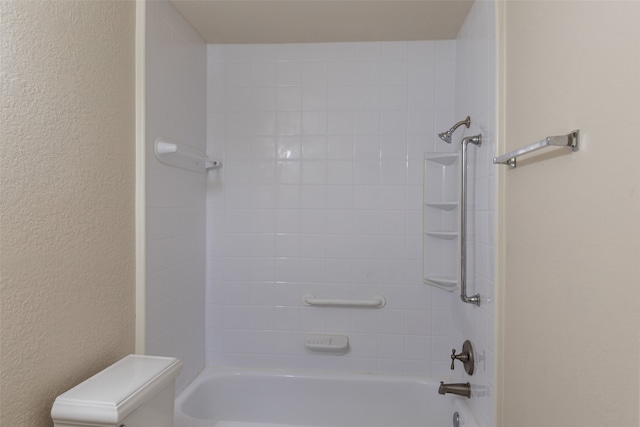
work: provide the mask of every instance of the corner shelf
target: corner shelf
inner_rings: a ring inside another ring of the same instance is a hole
[[[439,287],[443,289],[453,291],[457,289],[458,284],[458,280],[449,278],[432,276],[428,277],[424,277],[423,280],[424,283],[433,286]]]
[[[460,190],[459,181],[459,163],[460,153],[446,153],[424,153],[423,209],[423,283],[452,292],[458,289],[458,260],[460,247],[459,226],[459,194]]]
[[[458,208],[459,204],[458,202],[435,202],[433,203],[425,203],[425,207],[426,206],[445,211],[451,211]]]
[[[459,233],[456,231],[425,231],[425,235],[431,236],[440,239],[447,240],[451,240],[456,239],[459,237]]]
[[[449,166],[453,165],[457,160],[460,154],[456,153],[425,153],[425,160],[437,163],[443,166]]]

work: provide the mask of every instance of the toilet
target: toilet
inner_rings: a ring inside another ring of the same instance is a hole
[[[181,372],[182,364],[179,359],[164,357],[137,355],[129,355],[57,397],[50,412],[55,427],[172,427],[176,377]]]

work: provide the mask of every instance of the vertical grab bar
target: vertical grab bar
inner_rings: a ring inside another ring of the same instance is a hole
[[[460,297],[463,302],[480,306],[480,293],[472,296],[467,296],[466,291],[466,224],[467,202],[466,167],[467,169],[467,144],[471,143],[479,147],[482,142],[482,134],[463,138],[461,142],[462,147],[461,164],[461,192],[460,215],[460,225],[459,229],[460,235],[460,259],[459,278],[461,294]]]

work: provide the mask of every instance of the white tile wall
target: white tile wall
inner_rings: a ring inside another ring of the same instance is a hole
[[[458,379],[472,382],[473,397],[469,401],[481,426],[493,426],[495,345],[494,328],[495,315],[494,270],[495,259],[494,222],[495,167],[491,159],[495,155],[496,89],[495,5],[493,1],[475,1],[457,38],[456,115],[461,118],[471,115],[472,127],[465,131],[465,135],[483,134],[482,147],[469,146],[469,198],[470,212],[468,216],[469,243],[468,248],[468,295],[479,293],[483,299],[480,307],[459,303],[456,296],[453,302],[454,328],[452,332],[456,338],[456,349],[460,348],[465,338],[473,343],[477,360],[476,371],[472,377],[467,376],[460,367],[455,372]]]
[[[168,1],[147,2],[147,16],[146,105],[147,113],[146,198],[147,267],[146,290],[146,350],[147,354],[179,357],[184,364],[176,385],[179,391],[204,367],[205,359],[204,343],[205,317],[205,214],[206,180],[205,175],[164,165],[158,162],[153,153],[153,143],[159,135],[206,152],[206,46],[197,34]]]
[[[430,42],[351,43],[260,45],[208,45],[208,152],[224,160],[224,168],[209,176],[207,220],[207,314],[206,345],[208,365],[325,369],[416,375],[449,375],[448,360],[452,343],[450,293],[421,284],[422,157],[425,151],[453,149],[434,139],[437,129],[448,128],[454,120],[456,41]],[[306,331],[349,334],[352,349],[345,357],[306,354],[302,340]],[[321,298],[367,298],[380,293],[388,299],[384,310],[305,307],[301,301],[306,292]]]
[[[324,369],[449,377],[449,350],[469,337],[480,356],[471,403],[482,425],[493,426],[494,284],[494,180],[492,160],[495,130],[495,24],[493,3],[476,1],[456,41],[287,45],[209,45],[208,49],[167,1],[148,3],[147,84],[148,132],[147,177],[147,352],[180,357],[186,365],[177,385],[180,390],[204,365],[205,348],[207,363],[236,366]],[[421,233],[422,153],[457,149],[437,141],[434,134],[469,114],[473,124],[466,134],[484,133],[483,147],[470,149],[471,199],[469,265],[470,293],[480,292],[484,301],[480,308],[459,304],[458,296],[421,284]],[[153,139],[162,135],[204,151],[205,128],[208,154],[224,159],[224,168],[209,175],[205,191],[205,176],[159,164],[151,152]],[[303,350],[302,339],[305,332],[332,332],[350,335],[351,352],[341,357],[310,355]],[[307,291],[324,298],[364,298],[380,293],[388,299],[383,310],[310,308],[300,302]],[[206,250],[206,317],[204,306],[204,246]]]

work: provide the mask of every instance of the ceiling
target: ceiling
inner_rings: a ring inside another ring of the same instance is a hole
[[[172,0],[173,4],[208,43],[292,43],[425,40],[455,39],[460,28],[474,0],[239,0]]]

